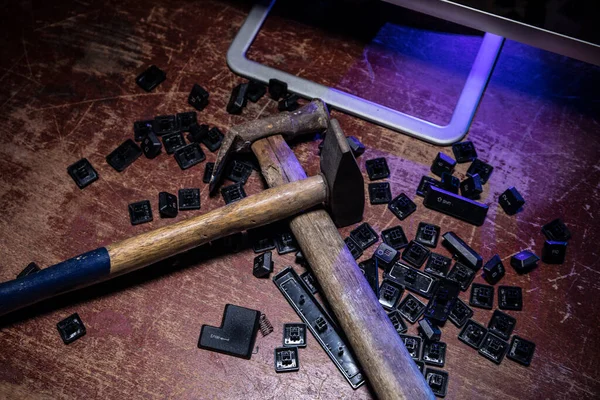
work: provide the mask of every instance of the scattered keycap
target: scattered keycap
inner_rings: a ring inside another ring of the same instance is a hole
[[[459,193],[460,181],[458,178],[447,172],[443,172],[441,178],[440,184],[439,187],[443,189],[452,193],[457,194]]]
[[[451,263],[451,259],[440,254],[434,253],[432,252],[429,257],[426,264],[424,271],[430,274],[435,275],[441,277],[446,277],[450,268]]]
[[[425,247],[415,241],[411,241],[408,245],[404,250],[402,254],[402,259],[406,261],[411,265],[417,268],[421,267],[431,252]]]
[[[389,311],[395,309],[402,296],[404,289],[401,285],[394,281],[388,279],[384,279],[379,289],[379,301],[383,308]]]
[[[67,167],[67,172],[75,182],[80,189],[84,188],[98,179],[98,174],[91,164],[86,158],[82,158],[82,159]]]
[[[305,323],[285,323],[283,331],[283,347],[298,347],[302,348],[307,346],[306,335],[306,331],[307,329]]]
[[[421,350],[421,345],[422,341],[421,337],[408,335],[400,335],[409,354],[414,360],[420,360]]]
[[[439,279],[400,262],[397,262],[388,270],[384,272],[384,276],[393,279],[402,285],[407,289],[424,297],[428,298],[432,298],[437,283]]]
[[[451,216],[477,226],[481,226],[484,222],[489,209],[489,205],[472,200],[466,198],[440,188],[432,186],[431,185],[424,198],[423,205],[428,208]]]
[[[483,266],[483,258],[461,239],[458,235],[451,231],[442,235],[443,239],[444,239],[442,243],[450,252],[454,256],[465,265],[474,270],[477,271]]]
[[[433,296],[430,300],[424,313],[424,317],[427,318],[433,322],[441,325],[445,323],[458,297],[460,290],[459,284],[454,281],[442,278],[439,278],[438,286]]]
[[[471,199],[477,200],[480,196],[483,191],[483,187],[482,184],[481,179],[477,173],[473,175],[468,177],[460,183],[460,191],[462,196]]]
[[[477,174],[480,176],[481,182],[482,184],[486,184],[490,177],[493,171],[493,167],[477,158],[475,158],[469,167],[467,171],[467,175],[470,176]]]
[[[459,283],[461,291],[466,291],[471,284],[474,279],[475,275],[475,271],[460,262],[456,262],[453,268],[448,274],[447,278]]]
[[[166,134],[162,136],[163,145],[167,154],[172,154],[178,149],[186,145],[184,137],[181,133],[174,133],[170,134]]]
[[[436,175],[441,177],[444,171],[445,172],[452,174],[456,164],[456,161],[449,156],[441,152],[439,152],[434,161],[430,169],[432,173]]]
[[[284,97],[287,92],[287,83],[281,81],[273,78],[269,80],[268,88],[270,97],[274,100],[278,100],[283,97]]]
[[[232,114],[237,115],[241,114],[243,109],[247,103],[247,96],[248,83],[242,83],[235,86],[231,93],[226,109],[228,113]]]
[[[253,250],[256,253],[261,253],[275,248],[275,243],[274,239],[273,230],[271,226],[264,226],[248,230],[249,237],[252,244]]]
[[[209,93],[201,86],[197,84],[194,84],[190,93],[188,97],[188,103],[197,110],[201,111],[208,105],[209,101]]]
[[[503,310],[511,310],[518,311],[522,310],[523,301],[522,298],[522,290],[520,287],[506,286],[499,286],[498,291],[498,307]]]
[[[398,250],[408,245],[408,240],[401,226],[396,226],[391,228],[384,230],[381,234],[383,242],[395,249]]]
[[[436,187],[440,187],[441,184],[442,183],[434,178],[427,176],[422,176],[421,180],[417,188],[416,193],[418,195],[422,197],[426,195],[428,191],[430,186],[432,185]]]
[[[448,318],[456,327],[460,328],[472,317],[474,313],[472,309],[465,303],[461,299],[457,299],[457,300],[449,314]]]
[[[423,222],[420,222],[416,234],[415,241],[423,245],[434,249],[437,245],[440,234],[440,227],[435,225]]]
[[[149,132],[143,140],[142,143],[142,150],[144,154],[148,159],[152,159],[159,155],[162,149],[162,145],[160,141],[154,132]]]
[[[406,333],[408,329],[405,323],[397,310],[394,310],[389,313],[388,312],[388,316],[397,333],[400,334]]]
[[[258,278],[267,278],[273,270],[272,252],[268,251],[254,258],[253,271],[253,275]]]
[[[20,278],[33,274],[40,271],[39,267],[35,262],[31,262],[17,275],[17,279]]]
[[[568,241],[571,237],[571,233],[561,219],[558,218],[546,224],[542,227],[542,231],[548,240],[557,241]]]
[[[174,156],[180,168],[183,170],[187,169],[205,160],[206,158],[205,154],[197,143],[192,143],[185,146],[179,148],[174,152]]]
[[[498,202],[506,213],[509,215],[513,215],[517,213],[522,207],[525,203],[525,201],[518,191],[513,187],[509,187],[499,198]]]
[[[106,157],[107,163],[117,171],[121,172],[130,165],[142,155],[142,151],[138,145],[131,139],[128,139],[120,145]]]
[[[275,349],[275,370],[277,373],[299,371],[298,347],[281,347]]]
[[[351,237],[347,237],[344,241],[350,252],[355,260],[359,258],[362,254],[363,252],[361,246]]]
[[[408,293],[400,303],[398,306],[398,310],[401,315],[408,321],[413,324],[418,320],[425,310],[426,304],[422,302],[416,297],[412,294]]]
[[[177,198],[176,196],[170,193],[166,192],[159,192],[159,213],[162,218],[172,218],[176,217],[178,213],[178,209]]]
[[[281,99],[278,103],[278,110],[281,111],[294,111],[299,107],[299,103],[298,102],[299,98],[297,95],[293,94],[288,94],[285,98]]]
[[[135,121],[134,124],[134,139],[136,142],[140,142],[146,137],[148,133],[153,131],[153,120],[144,120],[140,121]]]
[[[507,358],[525,366],[529,366],[533,357],[535,350],[535,344],[516,335],[515,334],[512,338],[507,355]]]
[[[537,267],[537,262],[539,261],[539,257],[529,250],[524,250],[512,256],[510,262],[511,266],[520,274],[526,273],[531,271]]]
[[[262,83],[251,79],[248,83],[248,88],[246,94],[247,99],[254,103],[255,103],[266,94],[266,86]]]
[[[443,367],[445,363],[445,358],[447,345],[443,342],[435,341],[431,341],[425,340],[423,344],[422,359],[424,363],[440,367]]]
[[[189,133],[187,137],[189,142],[202,143],[203,138],[207,136],[209,130],[209,126],[205,124],[200,124],[198,125],[194,125],[190,127]]]
[[[396,261],[398,259],[399,255],[398,251],[393,248],[385,243],[381,243],[375,251],[373,255],[377,260],[378,267],[386,270],[390,268]]]
[[[554,241],[546,240],[543,247],[542,254],[542,261],[547,264],[563,264],[566,256],[567,242],[565,241]]]
[[[214,169],[214,165],[216,165],[212,162],[207,162],[205,165],[205,169],[203,175],[203,183],[207,183],[206,184],[210,183],[210,180]]]
[[[246,194],[241,183],[237,183],[227,186],[221,188],[221,194],[226,204],[229,204],[240,200],[246,197]]]
[[[177,123],[181,132],[188,132],[192,126],[197,125],[197,115],[195,111],[191,111],[189,112],[185,112],[176,114]]]
[[[477,157],[477,153],[475,147],[471,141],[466,141],[462,142],[456,143],[452,145],[453,154],[455,158],[458,163],[463,163],[472,161]]]
[[[497,364],[500,364],[506,352],[508,347],[508,343],[492,333],[488,332],[484,338],[481,345],[479,349],[479,354],[492,361]]]
[[[146,200],[135,202],[136,203],[129,204],[128,208],[130,217],[131,224],[136,225],[149,222],[153,220],[151,208],[150,201]]]
[[[418,324],[418,331],[421,336],[425,338],[425,342],[430,341],[436,342],[440,340],[441,336],[441,330],[433,323],[427,318],[422,318]]]
[[[388,204],[388,208],[395,214],[398,219],[403,220],[406,218],[416,210],[416,204],[409,198],[403,193],[401,193]]]
[[[504,340],[508,340],[516,324],[516,319],[505,313],[499,310],[495,310],[488,325],[488,331],[493,333]]]
[[[350,232],[350,237],[355,240],[362,250],[365,250],[369,247],[377,242],[379,238],[377,234],[373,228],[369,224],[365,222]]]
[[[136,84],[140,87],[147,92],[150,92],[166,79],[166,73],[153,64],[149,68],[136,77]]]
[[[63,342],[67,345],[73,342],[86,334],[86,329],[81,319],[77,313],[75,313],[61,321],[57,323],[57,328]]]
[[[227,179],[237,183],[238,182],[245,184],[247,181],[253,170],[250,165],[241,161],[236,160],[232,160],[229,165]]]
[[[374,205],[379,204],[386,204],[390,202],[392,198],[390,186],[389,182],[383,182],[381,183],[369,183],[368,188],[370,203]]]
[[[390,176],[390,172],[387,164],[387,160],[384,157],[367,160],[365,164],[368,176],[371,181],[375,180],[384,179]]]
[[[201,142],[212,152],[217,151],[220,147],[224,138],[224,134],[216,127],[212,127],[214,128],[209,129],[207,133],[200,138]]]
[[[493,309],[494,293],[494,287],[492,286],[474,283],[471,288],[471,291],[469,303],[472,306],[480,308],[489,309]]]
[[[161,136],[166,134],[175,133],[179,133],[179,127],[177,121],[176,115],[162,115],[160,116],[156,116],[154,120],[153,126],[153,130],[156,135]]]
[[[182,188],[184,189],[179,189],[178,193],[179,203],[179,211],[188,210],[196,210],[201,208],[200,189],[196,188]]]
[[[489,284],[494,285],[500,281],[505,274],[505,269],[500,257],[496,254],[484,265],[483,270],[482,276]]]
[[[459,334],[458,339],[470,346],[478,350],[482,343],[484,338],[487,333],[487,329],[480,324],[476,322],[471,319],[469,319]]]
[[[287,229],[277,233],[275,237],[275,242],[278,254],[280,255],[298,251],[298,246],[293,234]]]
[[[431,368],[426,368],[424,373],[425,379],[434,394],[439,397],[445,397],[447,393],[447,389],[449,377],[447,372]]]

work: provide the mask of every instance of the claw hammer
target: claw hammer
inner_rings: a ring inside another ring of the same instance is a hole
[[[433,399],[433,395],[342,240],[332,219],[342,226],[361,220],[364,203],[364,188],[362,176],[340,128],[335,120],[330,121],[325,105],[317,99],[299,110],[245,123],[230,129],[218,155],[211,183],[213,191],[223,170],[228,154],[251,149],[257,155],[264,177],[271,188],[222,208],[85,253],[30,275],[0,284],[0,316],[46,299],[127,273],[222,237],[299,214],[289,225],[313,270],[361,365],[378,397],[384,399]],[[319,132],[329,127],[321,159],[321,174],[307,178],[303,169],[283,138],[310,132]],[[324,209],[302,212],[327,203],[331,216]]]
[[[290,115],[302,115],[308,113],[321,114],[323,120],[329,121],[320,162],[322,174],[328,184],[328,199],[331,215],[323,208],[299,214],[291,219],[290,227],[324,294],[375,392],[380,399],[433,399],[434,396],[420,371],[408,353],[402,341],[341,237],[336,226],[345,226],[361,221],[364,204],[364,182],[360,171],[339,124],[336,120],[329,120],[326,104],[317,99]],[[276,134],[282,127],[270,131],[242,130],[229,130],[225,140],[227,144],[220,149],[210,183],[211,192],[215,190],[227,158],[231,152],[252,150],[258,159],[263,175],[269,187],[279,187],[294,181],[306,179],[306,173],[282,135]]]

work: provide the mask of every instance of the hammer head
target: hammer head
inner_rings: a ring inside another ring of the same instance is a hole
[[[281,135],[288,140],[307,133],[315,133],[322,132],[328,128],[329,115],[327,107],[321,99],[315,99],[304,106],[292,112],[283,112],[269,117],[251,121],[232,127],[226,134],[216,159],[209,187],[210,194],[214,194],[230,155],[235,153],[251,151],[252,142],[274,135]]]
[[[364,179],[346,138],[337,120],[331,119],[326,134],[320,160],[320,166],[328,188],[328,205],[332,219],[338,227],[348,226],[362,220],[365,200],[364,193]]]

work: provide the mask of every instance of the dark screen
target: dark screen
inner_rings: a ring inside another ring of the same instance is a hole
[[[452,0],[450,1],[509,19],[521,22],[564,35],[600,45],[599,9],[598,0]]]

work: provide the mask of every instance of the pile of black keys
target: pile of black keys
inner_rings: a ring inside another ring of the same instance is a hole
[[[445,397],[450,376],[443,369],[446,359],[446,343],[442,341],[442,330],[447,320],[460,329],[458,339],[478,351],[480,355],[497,364],[501,363],[505,357],[524,366],[530,365],[535,351],[535,343],[512,333],[518,320],[511,313],[521,311],[523,307],[523,292],[520,287],[497,285],[507,273],[502,258],[497,254],[486,261],[455,232],[443,232],[439,226],[425,222],[419,222],[414,239],[409,241],[402,227],[398,225],[382,231],[380,243],[370,259],[360,262],[359,266],[411,355],[436,396]],[[454,159],[439,153],[430,170],[442,177],[441,181],[424,175],[415,194],[426,197],[434,187],[451,202],[458,198],[475,202],[483,192],[482,186],[489,180],[493,167],[477,158],[472,142],[462,142],[454,145],[454,154],[460,162],[473,161],[466,178],[462,183],[452,174]],[[562,264],[565,260],[567,241],[572,237],[565,224],[558,218],[543,226],[542,231],[546,237],[541,259],[545,264]],[[403,220],[418,209],[416,203],[403,193],[393,199],[389,181],[368,183],[370,204],[388,204],[388,208],[399,220]],[[369,223],[365,222],[356,227],[344,241],[355,259],[360,258],[366,249],[377,243],[380,237]],[[510,264],[519,275],[529,273],[537,267],[540,259],[533,251],[524,250],[510,256]],[[391,175],[386,159],[381,157],[365,161],[366,172],[371,181],[384,180]],[[525,202],[514,188],[510,188],[498,198],[498,203],[508,215],[514,215]],[[268,251],[255,258],[253,272],[256,277],[268,277],[273,270],[272,254]],[[301,278],[306,289],[313,294],[319,291],[318,284],[309,269]],[[474,313],[471,307],[493,310],[486,325],[472,319]],[[254,250],[258,253],[272,246],[263,230],[256,238]],[[452,259],[434,251],[439,242],[452,254]],[[418,324],[419,336],[407,335],[408,324]],[[296,261],[310,269],[300,252],[296,252]],[[479,272],[487,284],[472,283]],[[459,294],[470,290],[468,302],[461,300]],[[428,207],[451,215],[455,212],[444,208]],[[379,283],[379,269],[383,270],[383,281]],[[497,296],[497,308],[493,307]],[[466,215],[463,219],[470,222]]]
[[[536,345],[531,341],[516,335],[511,335],[518,320],[506,312],[521,311],[523,306],[523,292],[519,286],[497,286],[497,308],[486,325],[474,321],[472,307],[494,310],[495,286],[505,276],[505,268],[499,255],[495,255],[485,263],[480,255],[454,232],[441,233],[441,227],[425,222],[419,222],[414,240],[409,241],[400,225],[381,231],[382,242],[375,250],[371,259],[359,263],[359,266],[416,363],[436,396],[445,397],[448,385],[448,372],[438,369],[444,366],[446,358],[446,343],[442,342],[441,331],[447,320],[460,329],[458,339],[478,351],[480,355],[497,364],[501,363],[504,357],[526,366],[530,365]],[[440,152],[432,164],[431,171],[443,179],[439,180],[426,176],[421,179],[416,194],[425,197],[424,206],[481,226],[489,205],[476,202],[491,174],[493,167],[477,158],[475,148],[471,142],[462,142],[452,146],[456,160]],[[556,219],[543,226],[542,231],[547,239],[542,250],[542,261],[547,264],[562,264],[565,259],[567,242],[572,236],[562,220]],[[368,190],[371,204],[387,204],[390,211],[401,221],[417,210],[417,205],[404,193],[392,199],[389,182],[369,183]],[[379,241],[378,233],[367,223],[361,223],[345,240],[350,251],[357,260],[366,249]],[[510,264],[518,274],[525,274],[535,269],[540,258],[531,250],[524,250],[510,256]],[[520,211],[525,202],[515,188],[511,187],[499,196],[498,203],[509,216]],[[371,181],[387,178],[390,173],[385,157],[365,161],[367,175]],[[472,163],[463,182],[451,174],[457,161]],[[433,251],[441,240],[442,244],[452,255],[455,260]],[[418,324],[419,337],[407,335],[407,323]],[[459,292],[471,290],[468,304],[459,299]],[[487,284],[472,283],[479,270]],[[379,269],[383,269],[383,281],[379,284]]]

